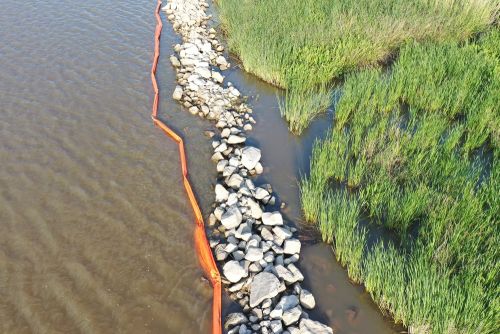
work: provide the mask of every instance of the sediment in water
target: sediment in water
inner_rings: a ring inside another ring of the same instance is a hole
[[[240,92],[230,83],[224,86],[224,76],[220,73],[231,66],[223,55],[224,47],[216,38],[216,31],[206,24],[210,18],[206,13],[208,2],[198,0],[171,0],[163,8],[174,29],[182,38],[182,43],[174,46],[176,54],[169,58],[176,71],[178,84],[173,93],[173,98],[178,101],[191,113],[215,122],[220,134],[208,133],[213,139],[214,152],[212,159],[216,165],[218,177],[215,193],[215,208],[208,219],[211,232],[210,243],[223,274],[223,282],[231,298],[241,305],[243,312],[231,313],[226,317],[224,326],[228,333],[333,333],[331,328],[309,318],[307,311],[315,307],[315,300],[312,294],[301,286],[304,277],[295,264],[299,260],[301,245],[295,228],[287,225],[279,211],[266,211],[277,202],[270,184],[255,186],[252,177],[263,172],[260,149],[246,145],[246,132],[251,131],[255,121],[250,107],[246,104]]]

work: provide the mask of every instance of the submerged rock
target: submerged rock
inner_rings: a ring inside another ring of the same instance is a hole
[[[317,321],[312,320],[303,318],[300,322],[299,328],[300,330],[300,334],[333,334],[333,330],[329,327]]]

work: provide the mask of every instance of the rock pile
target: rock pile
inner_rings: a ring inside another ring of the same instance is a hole
[[[286,225],[280,211],[266,211],[268,207],[277,204],[271,185],[267,184],[256,186],[251,177],[262,173],[261,152],[258,148],[246,145],[246,132],[251,130],[255,121],[250,107],[244,103],[240,92],[230,83],[223,87],[224,77],[218,70],[225,70],[231,66],[223,54],[224,48],[216,38],[216,30],[208,28],[207,22],[211,17],[205,14],[209,4],[202,0],[171,0],[163,8],[177,33],[182,37],[183,43],[174,46],[176,54],[169,58],[176,71],[178,84],[172,96],[192,113],[214,121],[221,134],[214,137],[212,159],[216,164],[218,182],[215,187],[216,206],[208,219],[213,232],[210,243],[216,258],[222,269],[223,279],[230,297],[241,305],[243,312],[229,314],[225,321],[225,329],[232,334],[263,333],[287,334],[300,333],[333,333],[330,328],[316,321],[310,320],[307,311],[315,307],[315,300],[312,294],[301,286],[304,277],[295,264],[300,258],[301,242],[295,237],[296,229]]]

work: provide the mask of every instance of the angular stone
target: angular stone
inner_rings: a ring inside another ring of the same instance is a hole
[[[214,81],[218,83],[222,83],[224,79],[224,75],[223,77],[219,72],[212,71],[212,77]]]
[[[329,327],[317,321],[312,320],[303,318],[300,322],[299,328],[301,334],[333,334],[333,330]]]
[[[251,225],[245,224],[241,224],[236,231],[235,236],[235,237],[245,241],[248,241],[252,236],[252,234]]]
[[[286,268],[282,265],[277,265],[276,267],[275,265],[275,270],[279,278],[283,279],[287,284],[291,284],[297,282],[297,278],[295,278],[293,274]]]
[[[234,259],[234,260],[239,261],[243,260],[243,259],[245,255],[242,251],[239,250],[234,252],[233,251],[232,255]]]
[[[181,64],[180,63],[177,57],[173,55],[171,57],[170,55],[170,60],[173,66],[176,67],[180,67]]]
[[[259,200],[261,200],[269,196],[269,192],[266,192],[268,191],[262,188],[258,187],[255,190],[255,198]]]
[[[255,307],[263,301],[268,298],[272,298],[276,296],[279,292],[280,286],[280,282],[277,277],[273,274],[268,272],[261,272],[255,276],[250,286],[250,307]]]
[[[283,323],[287,326],[292,324],[296,322],[300,319],[302,312],[301,307],[299,306],[294,307],[294,308],[287,310],[283,313],[282,319]]]
[[[256,164],[255,169],[256,173],[258,174],[262,174],[263,172],[263,167],[261,163],[260,162]]]
[[[218,261],[222,261],[226,259],[228,255],[228,254],[224,249],[226,245],[227,244],[220,244],[216,246],[214,251],[216,256],[216,258]]]
[[[260,149],[253,147],[249,146],[242,149],[242,153],[241,160],[242,165],[249,170],[250,170],[254,169],[256,165],[259,161],[261,157],[261,153]]]
[[[189,112],[193,115],[194,115],[198,114],[199,110],[198,107],[194,106],[193,106],[189,108]]]
[[[241,136],[235,135],[230,135],[227,140],[229,144],[237,144],[244,143],[246,140],[246,138]]]
[[[278,334],[282,333],[283,329],[282,322],[279,320],[274,320],[270,322],[270,327],[273,334]]]
[[[299,254],[301,249],[301,242],[297,239],[287,239],[289,240],[285,240],[283,252],[286,254]]]
[[[274,211],[276,212],[264,212],[262,215],[262,221],[264,225],[272,226],[279,225],[283,225],[283,221],[281,213],[278,211]]]
[[[196,69],[196,73],[198,74],[202,77],[206,79],[210,78],[211,77],[211,73],[209,69],[201,67],[200,69],[200,67]]]
[[[227,185],[234,189],[239,189],[243,181],[243,177],[241,175],[237,174],[233,174],[226,183],[227,183]]]
[[[218,202],[223,202],[227,200],[229,195],[229,193],[225,187],[219,184],[216,184],[215,188],[216,200]]]
[[[224,143],[222,143],[215,148],[214,152],[224,152],[228,148],[226,143],[222,142]]]
[[[241,280],[241,278],[245,277],[248,275],[246,271],[240,264],[238,261],[233,260],[228,262],[223,266],[223,271],[224,275],[230,282],[235,283]]]
[[[216,168],[219,173],[224,171],[224,169],[227,165],[228,164],[228,160],[221,160],[217,163],[217,167]]]
[[[259,204],[252,199],[250,197],[247,201],[247,204],[250,208],[250,216],[256,219],[260,219],[262,216],[263,212]]]
[[[218,56],[216,59],[216,63],[219,65],[227,65],[227,60],[222,56]]]
[[[173,94],[173,99],[178,101],[181,100],[183,94],[183,90],[181,86],[176,86],[176,87]]]
[[[261,248],[253,247],[249,247],[245,256],[245,259],[252,262],[261,261],[259,260],[263,259],[263,252]]]
[[[226,330],[232,327],[248,322],[248,318],[242,313],[238,312],[234,313],[231,313],[226,316],[225,320],[225,324],[224,326]]]
[[[287,239],[291,237],[292,237],[292,232],[286,228],[278,226],[275,226],[273,229],[274,234],[279,238],[282,239]]]
[[[297,280],[298,281],[302,281],[304,280],[304,276],[303,275],[299,270],[294,264],[289,264],[287,267],[287,268]]]
[[[280,308],[284,311],[286,311],[295,307],[299,304],[299,299],[294,295],[288,295],[282,297],[276,306],[276,308]]]
[[[234,206],[232,207],[231,207],[222,215],[221,220],[222,225],[227,229],[231,229],[236,227],[241,223],[242,219],[242,215],[239,209],[235,206]]]
[[[302,289],[300,293],[300,303],[304,308],[309,309],[313,309],[315,306],[315,299],[312,293],[305,289]]]
[[[264,240],[273,240],[274,238],[273,234],[272,233],[268,228],[264,227],[261,231],[261,235]]]

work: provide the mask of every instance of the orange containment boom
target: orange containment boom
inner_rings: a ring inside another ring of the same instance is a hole
[[[157,117],[159,102],[159,90],[156,78],[156,72],[160,51],[160,38],[163,25],[159,14],[160,12],[161,0],[158,1],[155,11],[156,22],[154,48],[154,56],[151,71],[151,75],[152,85],[155,92],[152,109],[152,118],[154,125],[161,129],[164,133],[178,144],[184,187],[187,193],[196,220],[196,224],[194,234],[194,240],[197,254],[201,265],[205,273],[209,279],[213,288],[212,334],[222,334],[221,319],[221,278],[217,267],[213,257],[212,252],[206,237],[204,223],[202,215],[188,178],[188,173],[185,150],[182,138]]]

